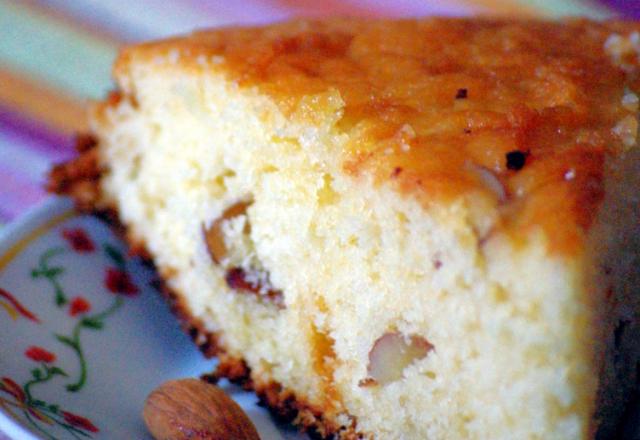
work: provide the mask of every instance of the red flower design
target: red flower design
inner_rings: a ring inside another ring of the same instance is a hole
[[[56,355],[40,347],[36,346],[31,346],[25,351],[25,355],[30,359],[34,361],[38,362],[53,363],[56,359]]]
[[[99,429],[88,419],[84,417],[65,411],[61,411],[65,421],[70,424],[74,426],[85,430],[94,433],[99,432]]]
[[[95,251],[96,248],[95,245],[84,229],[80,228],[76,228],[72,229],[65,229],[62,231],[62,235],[69,243],[72,248],[76,251],[80,253],[87,253]]]
[[[2,377],[0,380],[0,390],[5,392],[15,397],[18,402],[25,402],[26,396],[21,386],[11,379],[7,377]]]
[[[105,285],[108,290],[114,293],[118,293],[129,296],[137,294],[139,291],[138,287],[133,283],[128,273],[122,270],[114,268],[108,268],[106,274],[105,281]]]
[[[82,297],[76,297],[71,301],[69,309],[69,313],[73,318],[79,314],[83,314],[87,312],[91,309],[91,305],[89,301]]]

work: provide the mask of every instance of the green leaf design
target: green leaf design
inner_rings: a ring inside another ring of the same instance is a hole
[[[54,333],[55,338],[62,343],[71,347],[75,349],[76,348],[76,344],[74,340],[73,340],[69,337],[63,335],[55,334]]]
[[[81,325],[84,327],[94,329],[102,329],[104,326],[103,322],[99,320],[95,319],[88,318],[84,318],[83,320],[82,318]]]
[[[67,302],[67,300],[65,296],[60,292],[56,292],[55,301],[56,305],[59,307],[65,305]]]
[[[24,414],[31,427],[50,440],[56,440],[55,436],[47,432],[44,422],[62,428],[75,439],[91,438],[92,427],[76,426],[66,420],[67,416],[59,405],[38,399],[33,394],[32,388],[49,381],[55,382],[55,376],[62,376],[68,378],[69,374],[61,368],[50,363],[42,362],[40,367],[31,370],[31,378],[22,386],[25,397],[22,403],[25,407]],[[62,344],[72,349],[78,357],[80,365],[80,373],[74,383],[66,385],[66,389],[71,392],[79,391],[85,385],[87,373],[87,367],[81,343],[80,334],[82,328],[102,329],[104,325],[104,319],[120,306],[122,299],[117,297],[112,305],[100,314],[85,317],[76,321],[71,334],[67,335],[53,333],[54,338]],[[33,279],[44,279],[53,291],[55,304],[60,308],[68,302],[64,286],[60,277],[68,270],[62,265],[51,264],[52,259],[67,252],[65,248],[57,247],[48,249],[40,255],[37,264],[32,267],[29,273]],[[109,258],[120,268],[125,267],[126,261],[121,252],[111,245],[106,244],[104,248]],[[28,408],[32,408],[49,418],[45,419],[36,416],[36,412],[30,413]]]
[[[121,252],[112,245],[108,243],[103,244],[103,248],[108,257],[120,268],[124,267],[125,263],[125,259]]]
[[[45,278],[54,289],[55,299],[55,303],[59,308],[67,303],[67,299],[63,289],[58,280],[58,277],[65,272],[64,267],[58,266],[50,266],[50,260],[55,256],[65,253],[65,249],[58,247],[53,247],[44,252],[40,257],[37,266],[31,270],[31,277],[35,279],[38,278]]]
[[[45,270],[46,271],[41,272],[41,275],[50,278],[52,278],[64,273],[64,268],[60,267],[53,267]]]
[[[60,375],[66,377],[68,377],[68,375],[65,371],[58,367],[55,366],[49,369],[49,373],[52,375]]]
[[[80,390],[84,384],[85,383],[73,383],[75,384],[70,384],[66,386],[67,391],[72,392],[76,392]]]

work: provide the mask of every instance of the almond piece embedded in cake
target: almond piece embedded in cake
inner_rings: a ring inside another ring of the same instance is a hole
[[[368,376],[361,384],[366,385],[377,384],[384,385],[402,378],[402,374],[406,367],[426,357],[434,347],[425,338],[415,335],[406,337],[397,332],[389,332],[377,339],[369,353],[369,363],[367,369]]]
[[[203,231],[206,247],[213,263],[226,270],[225,279],[228,287],[237,292],[251,293],[280,307],[284,307],[282,292],[274,287],[270,281],[268,272],[256,257],[253,243],[250,235],[251,229],[247,214],[247,208],[251,205],[252,201],[240,201],[225,209],[221,216],[211,223],[210,227],[203,227]],[[237,220],[241,220],[239,227],[234,228],[233,223]]]
[[[246,211],[251,202],[242,201],[233,204],[223,212],[221,216],[214,221],[209,227],[203,228],[204,232],[207,249],[214,263],[221,264],[228,254],[228,249],[223,228],[223,225],[230,220],[242,216],[246,216]],[[247,220],[242,229],[242,234],[250,234],[250,224]]]
[[[128,47],[122,51],[113,70],[119,91],[91,108],[92,135],[98,144],[82,148],[80,159],[56,168],[49,188],[75,196],[83,207],[116,210],[130,240],[147,248],[188,323],[223,352],[223,371],[253,388],[278,414],[324,436],[400,439],[609,439],[636,384],[640,357],[640,203],[640,151],[637,147],[640,25],[632,22],[573,20],[561,21],[435,18],[415,20],[354,20],[296,21],[263,27],[232,27]]]

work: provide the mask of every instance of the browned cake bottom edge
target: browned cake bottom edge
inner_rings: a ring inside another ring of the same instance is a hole
[[[282,422],[293,424],[312,438],[327,439],[353,440],[373,437],[356,431],[356,417],[350,417],[351,422],[349,426],[343,426],[334,420],[329,419],[321,408],[310,404],[291,390],[268,378],[262,378],[252,373],[244,359],[228,355],[227,350],[222,346],[216,333],[208,331],[200,320],[193,317],[178,293],[169,288],[162,275],[156,268],[152,257],[145,244],[134,238],[127,232],[127,228],[120,222],[116,207],[99,205],[101,171],[97,163],[97,150],[95,141],[89,137],[79,137],[76,142],[76,148],[80,154],[77,158],[54,167],[49,176],[47,187],[50,192],[71,197],[75,201],[77,210],[82,213],[92,214],[106,222],[128,245],[130,255],[139,257],[152,268],[157,276],[155,282],[156,286],[168,302],[172,311],[178,318],[182,328],[192,339],[201,352],[208,358],[217,356],[219,361],[216,370],[210,374],[204,375],[203,379],[212,382],[225,378],[247,390],[254,390],[261,404],[269,409],[276,419]]]
[[[153,269],[157,277],[154,281],[155,286],[168,303],[173,313],[178,319],[184,332],[188,334],[203,355],[208,358],[217,357],[219,362],[215,370],[210,374],[203,375],[201,379],[214,383],[224,378],[248,391],[254,391],[259,399],[259,403],[267,408],[278,421],[293,424],[314,439],[329,439],[352,440],[370,437],[356,431],[356,422],[353,416],[351,426],[343,426],[326,418],[321,408],[310,404],[277,382],[266,378],[261,378],[251,374],[251,370],[244,359],[228,355],[227,351],[221,344],[217,333],[208,331],[200,320],[192,316],[178,293],[169,287],[156,267],[150,254],[142,243],[132,240],[126,229],[119,221],[115,209],[92,211],[87,211],[86,205],[78,206],[78,211],[94,215],[104,221],[128,244],[130,255],[141,258],[145,264]]]

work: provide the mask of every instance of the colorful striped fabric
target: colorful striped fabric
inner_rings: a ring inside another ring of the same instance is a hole
[[[481,13],[555,17],[566,15],[584,15],[601,18],[619,14],[640,18],[640,2],[625,0],[590,1],[571,0],[399,0],[386,2],[381,0],[327,0],[320,2],[313,0],[247,0],[236,2],[221,0],[0,0],[0,223],[11,220],[47,196],[42,189],[43,175],[51,164],[71,156],[71,134],[84,128],[83,101],[102,97],[111,88],[110,67],[120,44],[185,32],[194,28],[235,23],[261,23],[303,15],[316,17],[330,14],[368,16],[416,16],[433,14],[462,15]]]

